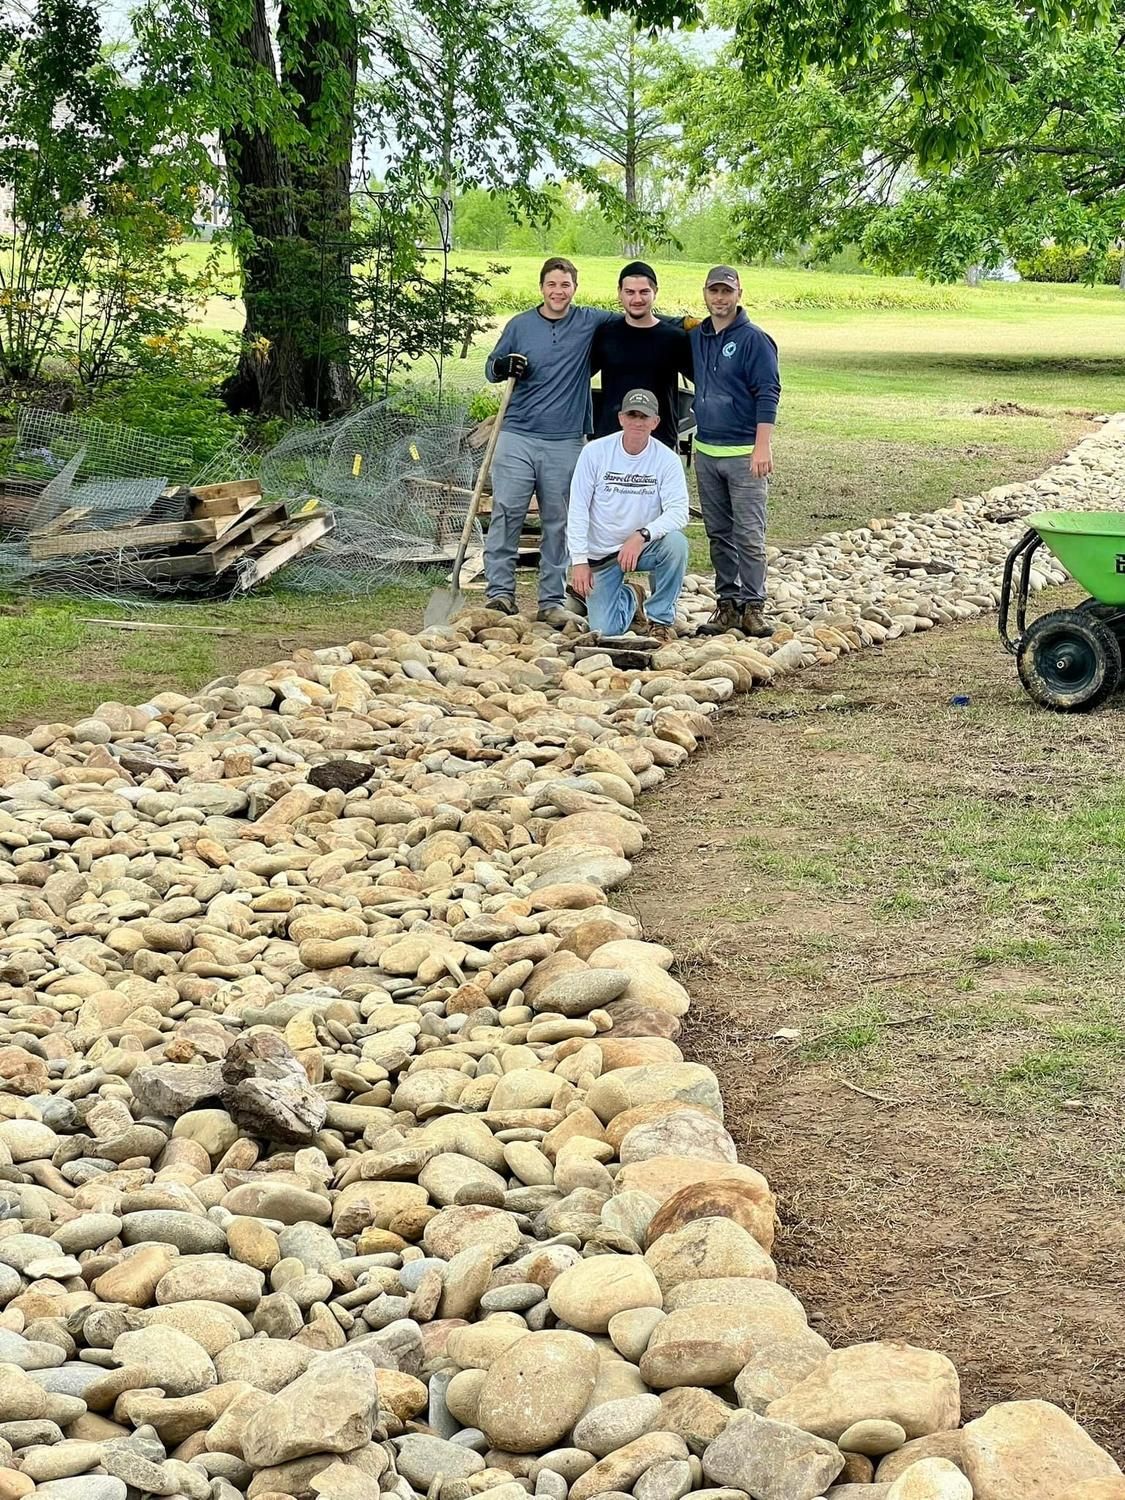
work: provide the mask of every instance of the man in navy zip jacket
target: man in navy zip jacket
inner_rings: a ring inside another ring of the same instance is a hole
[[[720,634],[733,630],[761,638],[773,633],[762,612],[766,599],[765,529],[769,474],[773,471],[772,436],[781,391],[776,342],[748,319],[740,306],[741,286],[737,272],[729,266],[717,266],[708,273],[703,294],[710,316],[691,330],[697,433],[694,446],[698,491],[716,579],[718,608],[700,633]]]

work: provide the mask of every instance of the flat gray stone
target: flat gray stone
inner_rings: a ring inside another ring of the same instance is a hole
[[[97,1381],[105,1377],[106,1370],[100,1366],[84,1362],[70,1362],[55,1367],[29,1371],[29,1378],[46,1391],[84,1399],[86,1391]]]
[[[122,1221],[122,1239],[129,1245],[151,1242],[174,1245],[184,1255],[208,1254],[223,1254],[228,1247],[225,1232],[212,1220],[202,1215],[172,1210],[148,1210],[125,1215]]]
[[[109,1475],[102,1476],[88,1474],[76,1477],[53,1480],[37,1486],[34,1492],[34,1500],[127,1500],[127,1486],[123,1480]]]
[[[0,1329],[0,1364],[12,1364],[27,1372],[49,1369],[61,1364],[65,1358],[64,1352],[58,1345],[27,1340],[9,1329]]]
[[[439,1473],[446,1479],[466,1478],[485,1469],[485,1461],[479,1453],[453,1441],[419,1434],[411,1434],[393,1441],[398,1452],[397,1469],[415,1489],[425,1492]]]

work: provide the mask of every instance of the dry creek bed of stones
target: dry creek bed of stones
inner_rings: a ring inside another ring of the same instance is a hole
[[[773,559],[774,639],[683,639],[631,673],[563,633],[475,610],[441,634],[390,631],[134,706],[103,703],[89,719],[0,738],[0,1499],[182,1500],[526,1500],[1125,1500],[1119,1467],[1064,1411],[1045,1401],[1002,1402],[963,1426],[957,1372],[941,1352],[888,1340],[832,1350],[779,1279],[772,1257],[776,1202],[763,1175],[737,1159],[714,1074],[684,1060],[676,1042],[690,1001],[663,949],[609,902],[647,836],[636,802],[698,747],[731,697],[810,662],[994,606],[999,562],[1033,508],[1114,505],[1125,476],[1125,419],[1113,419],[1043,477],[912,520],[901,517]],[[710,609],[704,583],[690,582],[684,616]],[[1037,585],[1062,576],[1045,561]]]

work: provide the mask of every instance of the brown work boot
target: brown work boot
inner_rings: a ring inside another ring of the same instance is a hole
[[[584,616],[588,614],[587,600],[574,589],[571,585],[567,584],[565,590],[564,606],[574,614]]]
[[[673,624],[649,621],[647,627],[648,635],[662,645],[673,643],[678,639],[678,632]]]
[[[771,637],[774,628],[765,621],[760,605],[748,604],[743,608],[741,620],[741,628],[747,636],[759,638]]]
[[[643,584],[639,582],[626,580],[626,586],[635,596],[636,604],[632,620],[628,628],[631,632],[642,636],[648,634],[649,626],[644,610],[644,604],[648,594]]]
[[[743,612],[736,600],[720,600],[715,611],[708,621],[698,628],[697,635],[719,635],[733,631],[739,631],[742,627]]]
[[[485,602],[485,608],[493,610],[506,615],[512,616],[516,615],[518,611],[514,597],[510,595],[503,594],[487,596]]]

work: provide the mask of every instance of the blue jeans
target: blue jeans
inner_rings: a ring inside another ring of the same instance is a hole
[[[646,616],[654,623],[671,624],[687,567],[688,543],[683,533],[676,531],[652,541],[640,552],[636,571],[650,574],[651,591],[646,604]],[[629,630],[637,604],[635,594],[625,586],[623,569],[615,558],[593,573],[593,588],[587,600],[588,619],[591,629],[599,634],[618,635]]]
[[[484,563],[489,596],[515,595],[517,550],[533,492],[537,496],[541,536],[538,600],[541,609],[563,604],[567,560],[566,531],[569,485],[585,439],[544,439],[517,432],[501,431],[492,462],[493,505],[484,545]]]

